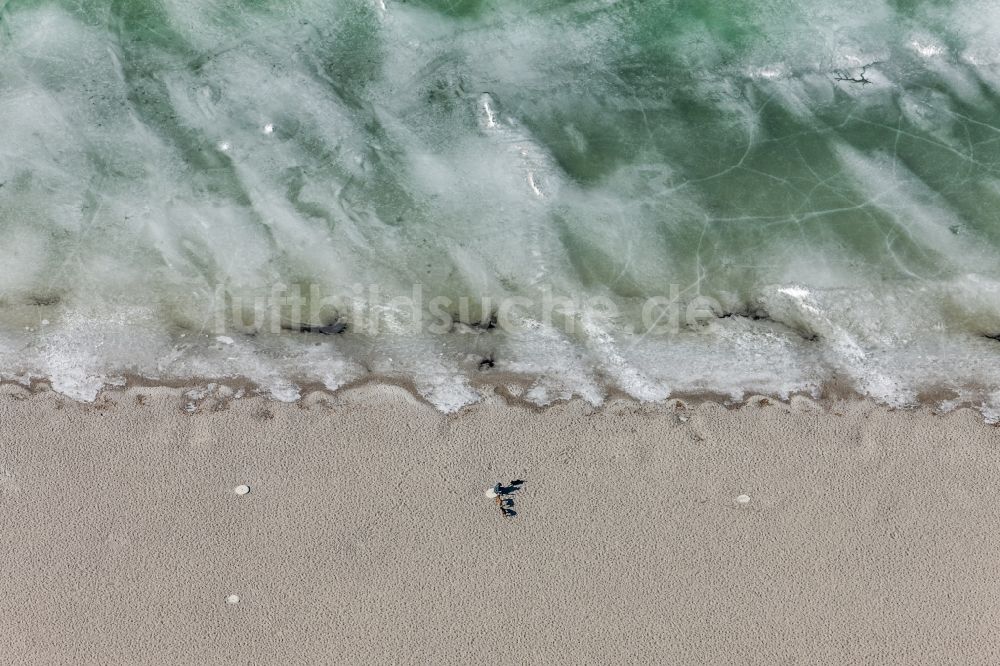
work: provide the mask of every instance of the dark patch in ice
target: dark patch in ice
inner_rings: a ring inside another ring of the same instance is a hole
[[[806,341],[816,341],[820,338],[819,334],[801,325],[790,324],[773,318],[767,311],[761,308],[753,308],[749,306],[740,310],[725,311],[716,315],[719,319],[739,317],[749,319],[753,321],[766,321],[786,328],[794,332]]]
[[[303,324],[305,323],[286,325],[282,325],[283,329],[297,332],[310,333],[316,333],[324,335],[334,335],[344,333],[348,327],[348,323],[339,319],[329,324],[325,325]]]
[[[444,72],[430,84],[424,94],[426,101],[430,104],[438,106],[448,110],[455,108],[461,101],[470,95],[466,88],[464,79],[459,75],[455,75],[450,72]]]
[[[866,73],[869,68],[880,63],[876,62],[873,62],[861,67],[859,74],[856,76],[852,76],[849,70],[838,70],[834,72],[834,81],[843,82],[855,83],[863,85],[867,85],[872,83],[872,81],[866,77]]]
[[[495,367],[495,361],[493,355],[488,355],[490,356],[485,357],[479,362],[478,367],[479,370],[482,371]]]
[[[53,294],[36,294],[28,297],[27,301],[29,305],[38,306],[52,306],[58,304],[61,300],[60,296]]]
[[[727,311],[717,314],[717,318],[733,318],[731,317],[747,318],[755,321],[758,320],[771,320],[770,316],[764,309],[752,309],[748,307],[741,310]]]
[[[485,331],[497,328],[498,324],[498,314],[496,310],[491,310],[490,315],[479,320],[467,321],[463,321],[461,314],[452,314],[452,319],[453,325],[452,330],[462,330],[462,328],[471,329],[474,331]]]

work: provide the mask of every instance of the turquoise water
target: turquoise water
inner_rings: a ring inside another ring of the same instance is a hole
[[[336,387],[374,373],[407,378],[431,402],[448,411],[479,399],[479,380],[518,384],[513,390],[540,405],[576,394],[599,403],[611,387],[651,401],[681,392],[768,393],[816,392],[831,379],[891,404],[910,404],[932,389],[1000,416],[1000,308],[1000,9],[992,2],[801,2],[475,1],[8,1],[0,20],[0,379],[50,379],[57,390],[84,400],[130,373],[159,379],[247,377],[278,398],[294,399],[305,381]]]

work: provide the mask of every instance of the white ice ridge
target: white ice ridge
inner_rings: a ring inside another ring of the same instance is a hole
[[[480,120],[484,129],[495,129],[498,125],[498,121],[496,112],[494,108],[495,104],[492,97],[489,93],[483,93],[479,98],[479,106],[481,111]]]

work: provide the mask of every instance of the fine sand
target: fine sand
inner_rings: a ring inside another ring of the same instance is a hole
[[[94,406],[74,403],[50,392],[0,388],[0,662],[13,664],[554,663],[1000,663],[1000,431],[973,412],[892,411],[862,402],[751,404],[730,410],[711,402],[681,410],[618,401],[597,410],[575,401],[538,412],[497,399],[446,417],[396,387],[373,385],[332,395],[314,393],[295,406],[256,399],[189,403],[176,388],[136,388],[105,394]],[[527,483],[513,496],[516,516],[505,520],[483,490],[519,477]]]

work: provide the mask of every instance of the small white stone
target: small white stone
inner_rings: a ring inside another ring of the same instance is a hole
[[[234,344],[233,338],[226,336],[221,335],[214,338],[219,342],[223,344],[230,345]]]
[[[234,605],[240,602],[240,598],[237,594],[233,594],[226,597],[225,602],[230,605]]]
[[[218,149],[223,152],[227,152],[230,150],[231,146],[229,142],[227,142],[223,141],[218,144]]]
[[[50,324],[49,320],[45,319],[44,318],[41,322],[42,325],[45,326]]]
[[[739,504],[745,504],[750,503],[751,499],[748,495],[742,494],[736,497],[736,502]]]
[[[269,135],[273,133],[275,128],[274,124],[273,123],[269,123],[264,126],[263,131],[265,134]]]
[[[238,485],[233,491],[238,495],[245,495],[250,493],[250,487],[247,485]]]

